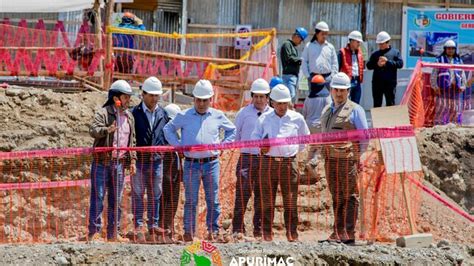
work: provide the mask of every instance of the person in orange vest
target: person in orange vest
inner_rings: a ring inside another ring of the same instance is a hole
[[[360,48],[361,43],[363,43],[363,39],[362,34],[358,31],[352,31],[348,36],[348,43],[346,47],[341,48],[338,54],[339,71],[344,73],[348,75],[351,80],[350,95],[350,100],[358,104],[360,103],[361,95],[361,84],[363,81],[363,73],[365,64],[362,52]]]

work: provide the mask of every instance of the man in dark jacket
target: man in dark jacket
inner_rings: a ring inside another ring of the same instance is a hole
[[[280,56],[283,69],[282,74],[283,84],[289,88],[293,104],[296,100],[296,91],[298,82],[298,78],[300,67],[302,61],[297,51],[296,47],[302,43],[308,34],[306,28],[298,27],[292,36],[292,38],[287,40],[282,44],[280,52]]]
[[[139,152],[137,163],[137,174],[132,176],[132,207],[134,219],[136,241],[142,243],[146,241],[146,230],[144,225],[143,214],[145,210],[144,205],[144,194],[147,193],[147,203],[146,210],[148,218],[147,221],[147,228],[150,235],[157,241],[164,241],[160,239],[165,231],[159,225],[159,218],[160,200],[162,193],[163,171],[163,158],[162,154],[154,152]],[[143,101],[133,109],[132,113],[135,119],[135,126],[137,146],[161,146],[167,144],[163,132],[163,128],[169,120],[167,115],[163,108],[157,104],[163,91],[161,82],[155,77],[150,77],[142,84],[142,91]]]
[[[386,106],[391,106],[395,105],[395,95],[397,83],[397,69],[403,68],[403,62],[399,50],[391,47],[389,42],[391,38],[387,32],[383,31],[377,35],[376,42],[379,46],[379,50],[374,52],[367,63],[367,68],[370,70],[374,70],[372,81],[372,91],[374,103],[374,107],[381,107],[382,104],[383,97],[385,94]]]
[[[99,240],[102,224],[101,216],[104,205],[105,194],[108,193],[107,224],[107,240],[123,242],[127,240],[119,236],[120,227],[121,207],[120,207],[123,191],[126,164],[130,164],[130,174],[134,175],[136,170],[135,166],[136,158],[136,153],[123,150],[115,150],[112,152],[94,152],[91,167],[91,185],[89,219],[87,241]],[[90,135],[94,138],[94,142],[93,147],[111,147],[122,148],[135,146],[135,127],[134,118],[128,109],[132,90],[131,86],[124,80],[117,80],[112,84],[108,94],[108,99],[104,106],[95,115],[89,130]]]

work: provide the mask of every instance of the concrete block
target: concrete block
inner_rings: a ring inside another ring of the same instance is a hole
[[[400,237],[396,239],[396,245],[400,247],[414,248],[418,248],[429,247],[433,240],[433,238],[432,234],[416,234],[412,235],[409,235]]]

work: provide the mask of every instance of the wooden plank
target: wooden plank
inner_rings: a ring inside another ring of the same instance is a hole
[[[226,81],[213,79],[208,80],[213,84],[221,87],[233,89],[248,90],[250,86],[247,84],[234,83],[230,83]],[[164,77],[160,77],[160,81],[163,83],[167,83],[171,82],[183,84],[190,84],[195,85],[201,78],[196,78]],[[130,74],[114,73],[114,78],[122,79],[127,80],[132,80],[142,82],[149,77],[148,75]]]
[[[102,32],[101,21],[100,0],[95,0],[93,10],[94,8],[94,15],[95,21],[94,19],[95,33],[95,39],[96,45],[99,50],[102,50]],[[104,69],[104,61],[102,56],[100,57],[99,66],[99,70],[101,73]],[[102,76],[99,81],[100,85],[104,90],[103,86],[104,82],[104,77]]]
[[[133,54],[138,54],[146,56],[152,56],[184,61],[201,62],[205,62],[223,64],[233,64],[246,65],[251,66],[266,67],[267,64],[253,61],[248,61],[236,59],[214,58],[209,57],[187,56],[160,52],[156,52],[140,50],[125,48],[113,47],[114,51],[118,51]]]
[[[404,175],[405,174],[400,173],[399,175],[401,183],[404,200],[406,207],[407,214],[410,228],[410,232],[412,235],[417,233],[415,222],[415,217],[414,219],[411,203],[409,192],[405,184],[406,179]]]
[[[112,33],[108,32],[106,35],[105,60],[104,64],[105,68],[104,75],[103,81],[104,79],[103,86],[106,91],[110,87],[113,73],[112,65],[112,57],[113,47]],[[111,23],[114,5],[114,0],[110,0],[106,3],[106,7],[105,28],[112,24]]]

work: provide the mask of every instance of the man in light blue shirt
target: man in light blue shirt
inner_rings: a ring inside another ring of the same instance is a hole
[[[235,141],[235,125],[220,111],[210,107],[211,99],[214,95],[214,91],[211,83],[207,80],[201,80],[197,82],[193,91],[194,101],[194,107],[178,113],[176,117],[167,124],[164,129],[166,139],[171,145],[176,146],[207,144],[217,144],[221,143],[220,136],[220,131],[224,129],[224,136],[223,143]],[[219,189],[219,151],[215,150],[207,150],[209,151],[184,152],[185,157],[183,171],[183,182],[185,190],[184,223],[184,240],[191,243],[195,234],[196,226],[196,212],[198,201],[199,189],[202,178],[205,193],[207,208],[206,224],[209,233],[207,239],[211,241],[219,240],[219,227],[218,222],[221,211],[218,195]],[[181,138],[180,140],[176,131],[181,130]]]
[[[327,241],[341,242],[345,244],[351,245],[355,243],[355,226],[357,221],[358,207],[358,187],[357,183],[358,169],[361,148],[358,143],[350,142],[343,142],[331,144],[324,146],[322,154],[325,160],[326,178],[331,195],[333,204],[334,220],[333,231]],[[324,108],[321,118],[322,132],[334,132],[368,128],[365,113],[362,107],[348,99],[351,80],[347,74],[340,72],[334,76],[331,82],[331,94],[334,102]]]
[[[280,185],[283,199],[286,234],[288,241],[292,242],[298,240],[298,235],[297,231],[298,221],[297,203],[299,174],[298,165],[296,155],[304,149],[305,145],[294,144],[261,148],[260,152],[263,156],[261,162],[261,176],[259,182],[261,182],[262,198],[262,203],[263,207],[262,216],[263,237],[264,241],[273,241],[272,230],[274,215],[276,196],[278,185]],[[310,134],[308,127],[302,115],[292,110],[288,110],[291,100],[291,95],[289,89],[285,86],[281,84],[274,87],[271,92],[270,97],[272,99],[274,111],[261,116],[258,120],[252,135],[252,139],[283,138],[301,136]]]
[[[253,235],[257,238],[261,237],[261,214],[262,204],[260,194],[260,186],[258,181],[260,157],[259,152],[259,148],[253,147],[251,148],[242,148],[236,171],[237,176],[235,197],[234,212],[232,223],[233,227],[233,237],[235,241],[242,240],[245,232],[244,217],[248,202],[253,192],[254,198]],[[252,83],[251,90],[252,103],[242,109],[237,113],[235,121],[236,125],[236,141],[242,141],[251,140],[251,135],[255,127],[258,118],[273,111],[273,110],[268,104],[269,100],[270,86],[267,81],[259,78]]]

